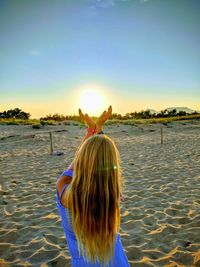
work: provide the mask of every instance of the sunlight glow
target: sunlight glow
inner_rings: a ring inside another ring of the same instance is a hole
[[[94,89],[88,89],[84,91],[83,91],[80,97],[80,108],[83,109],[83,112],[88,113],[93,113],[90,115],[94,115],[102,109],[105,105],[105,101],[103,95],[98,91]]]

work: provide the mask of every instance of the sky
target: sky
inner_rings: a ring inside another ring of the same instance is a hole
[[[91,115],[99,115],[100,109],[106,109],[111,103],[114,112],[123,114],[137,110],[143,110],[149,108],[160,110],[169,107],[187,107],[200,111],[200,0],[55,0],[0,0],[0,112],[17,107],[25,111],[30,112],[32,117],[38,117],[56,113],[65,114],[77,114],[78,108],[82,107],[87,112],[87,104],[93,103],[94,108]],[[102,100],[99,107],[92,97],[88,96],[88,102],[83,103],[86,90],[95,91]]]

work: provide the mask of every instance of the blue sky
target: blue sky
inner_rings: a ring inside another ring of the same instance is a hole
[[[0,0],[0,111],[11,108],[18,107],[30,113],[35,117],[57,112],[65,114],[76,113],[79,106],[79,96],[85,88],[97,88],[105,97],[105,106],[112,103],[114,112],[124,113],[148,108],[153,108],[158,110],[173,106],[187,106],[194,109],[200,110],[200,4],[199,0],[72,0],[28,0]]]

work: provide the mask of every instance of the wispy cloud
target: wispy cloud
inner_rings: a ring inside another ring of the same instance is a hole
[[[145,3],[149,1],[150,0],[140,0],[140,3]]]
[[[116,5],[120,2],[129,2],[134,1],[132,0],[89,0],[90,4],[90,10],[94,12],[94,13],[96,12],[98,8],[106,8],[104,9],[114,7]],[[148,2],[150,0],[134,0],[136,2],[134,3],[138,2],[143,4],[144,3]]]
[[[89,7],[94,9],[98,8],[109,8],[114,6],[116,1],[114,0],[90,0],[91,6]]]
[[[39,50],[35,49],[33,51],[32,49],[29,53],[30,55],[35,56],[39,56],[40,54]]]

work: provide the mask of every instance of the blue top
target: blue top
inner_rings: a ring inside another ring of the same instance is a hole
[[[70,253],[72,258],[72,267],[101,267],[100,262],[92,263],[85,260],[84,260],[83,256],[79,253],[76,236],[73,230],[71,220],[69,214],[69,210],[62,205],[61,202],[61,198],[64,191],[68,185],[69,184],[65,184],[62,189],[59,195],[58,196],[58,191],[56,195],[57,206],[61,217],[62,225],[62,226],[64,230]],[[106,267],[130,267],[120,239],[120,234],[118,234],[116,238],[114,256],[113,258]],[[73,177],[73,170],[68,169],[61,174],[61,176],[66,175],[72,177]]]

